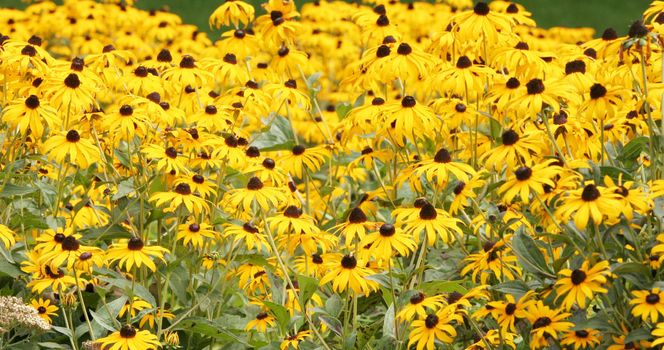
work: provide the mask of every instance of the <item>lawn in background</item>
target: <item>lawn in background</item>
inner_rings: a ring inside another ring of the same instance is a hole
[[[650,2],[649,0],[514,0],[524,5],[533,13],[535,19],[541,27],[563,26],[574,27],[593,27],[600,33],[607,27],[613,27],[620,34],[626,33],[629,25],[635,20],[639,18]],[[209,14],[225,0],[137,0],[138,6],[145,9],[159,8],[165,6],[169,7],[171,11],[180,14],[185,22],[194,24],[205,30],[210,31],[207,22]],[[0,6],[6,6],[25,7],[24,3],[19,0],[0,0]],[[258,4],[259,0],[248,0],[248,2]],[[299,5],[305,1],[295,0]]]

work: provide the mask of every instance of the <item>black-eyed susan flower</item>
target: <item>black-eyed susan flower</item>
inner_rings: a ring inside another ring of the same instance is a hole
[[[525,294],[517,301],[513,295],[509,294],[505,295],[505,301],[491,301],[486,304],[491,307],[490,313],[496,320],[504,332],[512,332],[516,331],[515,325],[517,320],[526,318],[528,314],[528,309],[530,304],[534,303],[533,298],[535,295],[533,291],[530,291]]]
[[[413,321],[411,325],[412,329],[409,335],[409,341],[408,346],[416,344],[416,350],[423,350],[421,349],[431,350],[435,349],[435,342],[436,340],[449,344],[454,342],[457,332],[453,325],[455,322],[459,323],[463,322],[462,317],[454,312],[456,308],[449,306],[442,308],[434,313],[430,313],[423,319]]]
[[[308,148],[301,145],[297,145],[292,148],[291,153],[286,155],[279,160],[282,167],[294,176],[299,178],[303,178],[303,174],[307,172],[317,172],[326,161],[330,154],[331,153],[327,147],[323,146],[319,146]]]
[[[631,292],[633,297],[629,302],[630,305],[634,305],[631,312],[635,317],[639,317],[644,321],[650,320],[648,321],[655,323],[659,318],[659,314],[664,315],[664,291],[660,291],[659,288],[654,288],[650,290],[636,290]]]
[[[234,189],[228,192],[225,197],[225,201],[232,207],[245,212],[252,212],[254,209],[254,205],[263,210],[266,211],[270,209],[279,207],[286,199],[285,194],[280,189],[269,186],[265,186],[259,178],[254,176],[249,179],[245,188]]]
[[[602,338],[600,331],[593,329],[582,329],[578,330],[570,331],[565,334],[561,340],[561,345],[564,345],[572,347],[576,350],[582,349],[595,348],[601,342]]]
[[[161,246],[146,246],[140,238],[136,237],[129,239],[120,240],[118,243],[113,244],[108,250],[106,254],[109,263],[118,262],[119,266],[129,273],[134,265],[139,268],[144,265],[153,272],[156,271],[156,266],[151,257],[153,257],[164,260],[163,255],[169,251]]]
[[[293,335],[287,335],[284,339],[280,344],[280,350],[288,350],[295,349],[295,350],[299,349],[299,344],[304,340],[311,337],[311,330],[304,330],[300,331]]]
[[[15,244],[16,244],[16,240],[15,233],[10,229],[6,226],[0,224],[0,240],[4,244],[5,248],[9,249],[10,248]]]
[[[573,270],[569,269],[564,269],[559,272],[561,277],[556,283],[557,287],[556,292],[559,298],[564,296],[562,306],[569,311],[575,303],[581,308],[585,310],[587,299],[593,300],[594,293],[606,293],[607,289],[602,286],[607,282],[606,276],[609,272],[609,261],[604,261],[598,262],[591,267],[589,261],[584,261],[581,267]]]
[[[583,188],[568,192],[562,203],[556,212],[556,216],[566,221],[573,217],[575,225],[581,229],[585,229],[590,219],[596,225],[601,224],[605,218],[615,218],[619,216],[621,211],[619,199],[619,195],[604,187],[596,185],[588,182]]]
[[[8,123],[12,128],[16,129],[23,135],[28,135],[28,129],[31,135],[38,139],[44,135],[46,128],[52,130],[59,125],[61,121],[56,110],[44,101],[40,101],[39,97],[35,95],[31,95],[24,99],[19,99],[13,101],[3,109],[2,120]]]
[[[531,322],[532,328],[530,335],[530,347],[536,349],[546,347],[548,343],[548,338],[559,339],[559,333],[567,331],[572,328],[574,324],[565,320],[572,314],[561,312],[547,306],[541,301],[537,301],[529,305],[526,315],[527,319]]]
[[[276,321],[274,317],[266,312],[261,312],[256,315],[255,319],[249,321],[245,327],[245,331],[249,331],[255,329],[256,331],[264,333],[267,332],[268,327],[274,326]]]
[[[456,240],[461,233],[460,220],[452,217],[446,212],[440,209],[435,208],[432,204],[426,203],[420,209],[418,215],[406,221],[397,221],[397,224],[402,225],[406,233],[411,234],[415,238],[416,242],[420,243],[422,234],[424,235],[425,243],[432,247],[435,243],[438,236],[444,243],[448,244]]]
[[[146,330],[138,330],[130,325],[125,325],[118,331],[114,332],[107,336],[96,340],[96,343],[100,344],[101,348],[105,350],[129,350],[136,349],[155,350],[161,346],[161,345],[157,337],[153,334]]]
[[[551,164],[556,161],[546,161],[531,167],[523,166],[516,169],[513,176],[508,179],[500,188],[498,192],[501,193],[505,202],[509,202],[518,197],[524,203],[529,203],[531,194],[535,196],[539,196],[543,195],[545,186],[555,187],[553,178],[557,176],[562,169],[561,167]]]
[[[187,209],[190,213],[197,214],[208,210],[209,206],[204,199],[193,193],[190,186],[186,183],[180,183],[168,192],[158,192],[151,196],[149,200],[159,206],[165,206],[167,211],[176,211],[178,208],[183,207]]]
[[[87,168],[93,164],[100,162],[102,157],[98,149],[91,140],[81,137],[79,131],[73,129],[52,136],[44,142],[43,147],[46,153],[50,159],[60,164],[68,161],[82,168]]]
[[[38,298],[40,299],[32,299],[30,305],[37,310],[40,317],[49,323],[53,323],[51,317],[57,317],[58,307],[52,304],[50,299]]]
[[[379,260],[389,260],[394,254],[398,254],[401,256],[409,256],[417,247],[417,245],[412,237],[404,233],[400,228],[396,227],[392,224],[385,223],[380,226],[377,232],[370,233],[359,242],[360,246],[370,246],[369,250],[374,257]]]
[[[320,281],[321,286],[332,281],[332,290],[339,292],[343,292],[348,289],[352,290],[354,293],[367,295],[372,291],[376,290],[379,286],[377,282],[366,278],[374,273],[372,270],[363,266],[363,262],[359,261],[352,255],[345,255],[335,259],[329,265],[329,271]]]
[[[182,240],[184,245],[190,245],[196,248],[200,249],[208,242],[218,238],[219,234],[213,230],[212,226],[203,222],[199,223],[193,220],[189,220],[188,222],[178,226],[178,231],[176,237],[177,240]]]
[[[426,296],[424,293],[417,291],[409,298],[409,302],[397,313],[396,317],[401,320],[405,321],[409,321],[416,317],[422,319],[427,317],[428,313],[432,313],[438,310],[444,306],[446,302],[442,295],[438,295]]]

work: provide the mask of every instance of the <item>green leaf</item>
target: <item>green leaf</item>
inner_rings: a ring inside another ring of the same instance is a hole
[[[498,284],[492,287],[491,289],[507,294],[511,295],[515,297],[515,299],[519,299],[526,293],[532,289],[523,281],[516,280],[514,281],[509,281]]]
[[[286,334],[290,321],[290,315],[285,307],[281,305],[268,301],[264,301],[263,304],[269,308],[275,317],[282,331]]]
[[[523,232],[523,230],[518,230],[512,239],[512,248],[520,262],[526,270],[537,275],[555,279],[557,277],[550,269],[546,263],[543,255],[537,246],[533,238]]]
[[[132,285],[131,281],[124,279],[99,276],[99,279],[119,288],[125,291],[126,295],[131,295]],[[133,286],[134,295],[151,304],[152,305],[157,305],[154,297],[142,284],[134,283]]]
[[[211,321],[200,317],[191,317],[180,322],[173,330],[181,330],[190,331],[194,334],[198,334],[214,338],[231,342],[237,342],[248,348],[250,348],[249,344],[230,330],[221,325],[220,322]]]
[[[37,188],[33,186],[24,186],[16,185],[9,183],[7,183],[4,188],[0,192],[0,198],[5,198],[17,196],[22,196],[33,193],[33,192],[37,191]]]
[[[383,327],[383,335],[391,338],[395,338],[396,331],[395,326],[395,307],[394,303],[391,303],[384,316]]]
[[[626,181],[630,181],[634,179],[631,173],[623,169],[615,167],[609,166],[600,166],[599,168],[602,175],[607,175],[615,181],[617,182],[618,181],[620,176],[622,175],[622,177],[623,181],[628,180]]]
[[[633,161],[637,159],[641,153],[645,150],[647,145],[649,141],[648,137],[642,136],[641,137],[637,137],[633,139],[627,144],[623,147],[618,158],[621,162],[629,161]]]
[[[308,302],[318,289],[319,282],[314,278],[306,276],[301,275],[297,275],[297,277],[299,288],[299,297],[303,311],[305,309]]]
[[[637,328],[639,329],[632,330],[627,336],[624,341],[625,344],[636,342],[643,340],[647,340],[651,338],[651,335],[649,331],[644,328]]]
[[[652,281],[651,273],[649,268],[644,265],[640,263],[632,262],[627,262],[620,265],[612,269],[613,273],[629,281],[636,286],[643,289],[650,288]]]
[[[0,259],[0,275],[5,275],[9,276],[13,278],[16,278],[22,274],[22,272],[15,266],[3,258],[4,259]]]
[[[327,326],[332,331],[339,336],[342,336],[342,323],[336,318],[329,315],[322,314],[318,315],[318,316],[321,322]]]
[[[342,303],[341,299],[338,294],[333,294],[325,303],[325,310],[331,315],[335,317],[339,316],[341,312],[342,307]]]
[[[121,181],[118,186],[117,192],[113,195],[111,199],[115,201],[116,200],[126,197],[135,192],[135,188],[134,184],[133,179],[126,179],[128,180]]]
[[[427,295],[435,295],[440,293],[444,293],[457,292],[464,294],[467,292],[467,289],[460,285],[460,281],[429,281],[421,284],[419,288]]]
[[[339,117],[340,120],[344,119],[353,108],[354,107],[350,104],[346,102],[345,102],[336,106],[336,112]]]

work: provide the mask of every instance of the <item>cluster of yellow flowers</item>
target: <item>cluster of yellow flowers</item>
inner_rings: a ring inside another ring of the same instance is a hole
[[[376,0],[364,4],[316,0],[297,9],[293,0],[268,0],[259,10],[240,0],[227,0],[210,15],[210,26],[225,30],[217,41],[165,10],[143,11],[124,1],[65,0],[63,5],[41,0],[22,10],[0,8],[0,167],[0,288],[28,300],[43,320],[56,325],[50,332],[0,329],[0,350],[18,343],[60,343],[75,349],[121,350],[166,348],[217,349],[232,347],[434,349],[512,349],[567,348],[650,349],[664,343],[664,282],[661,266],[664,259],[664,1],[654,1],[625,37],[608,28],[596,39],[592,29],[538,28],[525,7],[508,1],[443,0],[432,3]]]

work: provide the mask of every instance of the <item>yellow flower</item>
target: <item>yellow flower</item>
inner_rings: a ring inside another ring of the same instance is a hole
[[[155,350],[162,346],[156,336],[148,331],[144,330],[136,330],[132,325],[125,325],[118,331],[114,332],[107,336],[96,340],[96,343],[100,345],[103,350],[131,350],[135,349],[150,350]]]
[[[36,309],[40,317],[49,323],[53,323],[52,322],[51,316],[57,317],[58,307],[51,304],[51,300],[41,298],[37,299],[32,299],[30,305]]]
[[[108,249],[106,256],[110,264],[118,260],[120,268],[124,267],[128,273],[134,265],[138,268],[144,265],[153,272],[156,271],[156,266],[150,257],[155,257],[165,261],[163,255],[169,251],[163,247],[155,246],[146,246],[140,238],[136,237],[133,237],[128,240],[124,239],[114,244]]]

